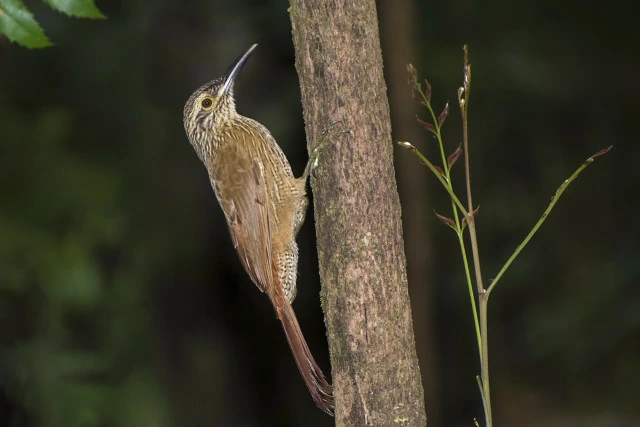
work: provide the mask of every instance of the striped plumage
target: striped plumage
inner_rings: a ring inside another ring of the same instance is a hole
[[[259,289],[268,295],[282,324],[297,365],[318,407],[331,415],[334,407],[332,389],[310,353],[291,306],[296,294],[296,284],[298,249],[295,238],[303,221],[308,203],[305,194],[306,180],[310,169],[309,164],[301,178],[295,178],[286,157],[268,130],[258,122],[237,113],[233,96],[233,82],[255,45],[236,61],[225,77],[217,79],[199,88],[191,96],[184,107],[184,127],[190,142],[206,168],[215,194],[226,218],[234,246],[246,271]]]

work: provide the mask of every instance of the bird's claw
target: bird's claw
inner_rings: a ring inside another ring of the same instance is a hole
[[[318,159],[323,149],[327,147],[334,139],[343,135],[352,135],[352,132],[349,130],[344,130],[339,128],[337,132],[332,133],[335,129],[336,125],[344,123],[344,120],[337,120],[330,123],[328,128],[320,134],[320,140],[312,152],[309,165],[311,169],[310,171],[315,179],[316,175],[316,169],[319,163]]]

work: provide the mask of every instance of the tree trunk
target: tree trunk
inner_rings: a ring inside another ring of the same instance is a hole
[[[348,130],[352,133],[333,137],[330,145],[322,152],[313,185],[320,274],[323,284],[323,296],[336,400],[336,425],[351,425],[426,426],[424,398],[416,352],[408,291],[400,207],[393,167],[393,144],[391,139],[389,109],[382,69],[378,25],[374,0],[337,0],[330,2],[291,0],[290,12],[306,129],[310,148],[316,144],[324,131]]]

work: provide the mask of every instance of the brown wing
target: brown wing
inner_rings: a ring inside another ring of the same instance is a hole
[[[237,141],[228,141],[219,149],[213,162],[217,159],[224,159],[224,162],[213,163],[209,169],[214,190],[226,217],[232,240],[244,267],[254,283],[262,290],[270,294],[273,286],[270,221],[269,203],[265,184],[264,169],[261,163],[251,156],[251,152],[242,139]],[[245,136],[241,132],[240,137]]]
[[[208,167],[213,187],[219,202],[225,214],[233,243],[244,267],[254,283],[269,296],[282,324],[296,363],[309,390],[317,406],[329,414],[333,413],[334,403],[331,386],[315,361],[307,345],[289,301],[284,297],[280,284],[274,283],[278,267],[273,257],[272,226],[275,209],[266,189],[264,166],[257,160],[253,158],[246,132],[236,132],[237,139],[232,141],[227,140],[223,146],[218,148],[215,158]]]

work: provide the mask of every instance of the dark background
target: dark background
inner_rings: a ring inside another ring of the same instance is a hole
[[[260,45],[236,84],[238,111],[267,125],[300,175],[307,156],[287,4],[283,1],[97,1],[108,21],[68,19],[37,1],[26,2],[57,46],[33,52],[0,40],[0,426],[329,426],[333,420],[316,409],[293,362],[279,324],[267,299],[255,289],[239,264],[204,169],[186,139],[182,126],[182,104],[196,87],[220,75],[252,42]],[[462,44],[470,43],[473,78],[471,101],[471,162],[484,276],[488,283],[540,215],[556,189],[586,157],[613,143],[613,151],[589,167],[571,187],[493,295],[489,309],[493,400],[496,423],[507,426],[639,426],[640,342],[640,246],[638,242],[639,75],[637,14],[621,0],[586,8],[583,3],[550,1],[418,2],[389,0],[379,3],[382,44],[396,139],[409,139],[435,161],[438,157],[432,138],[414,124],[415,113],[427,118],[426,110],[415,109],[403,67],[410,61],[432,82],[435,106],[452,101],[444,136],[452,152],[460,141],[456,91],[462,76]],[[468,296],[455,236],[432,216],[433,209],[448,215],[450,205],[438,183],[407,151],[396,150],[416,334],[431,426],[468,426],[482,414],[475,376],[479,369]],[[300,237],[299,295],[294,306],[314,354],[325,371],[329,371],[327,345],[320,307],[312,211]]]

